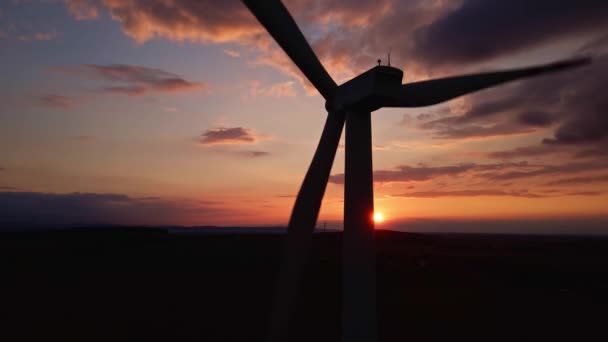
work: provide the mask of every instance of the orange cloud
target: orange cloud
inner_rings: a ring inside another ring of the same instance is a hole
[[[218,43],[241,41],[251,42],[258,39],[263,30],[242,3],[234,0],[222,1],[165,0],[104,0],[103,4],[109,11],[113,19],[122,22],[124,33],[141,43],[157,37],[180,41],[194,41]]]

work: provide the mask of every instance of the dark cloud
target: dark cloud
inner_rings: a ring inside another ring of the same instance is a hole
[[[527,111],[519,114],[517,118],[519,122],[529,126],[534,126],[545,127],[550,125],[555,122],[555,117],[550,113],[545,112],[541,111]]]
[[[542,142],[546,145],[580,145],[580,148],[595,149],[588,144],[604,144],[608,138],[608,98],[603,93],[603,84],[607,81],[608,69],[608,57],[603,57],[595,60],[592,65],[580,69],[523,81],[513,86],[495,89],[468,97],[472,107],[460,115],[452,115],[421,124],[419,128],[433,132],[435,137],[446,139],[462,139],[534,133],[556,127],[553,138],[547,138]]]
[[[579,177],[562,179],[550,182],[545,184],[547,186],[572,185],[581,185],[597,183],[608,182],[608,175],[600,175],[602,176],[597,176]]]
[[[507,191],[488,189],[481,189],[479,190],[465,190],[443,191],[424,191],[412,192],[390,195],[396,197],[428,198],[451,197],[467,197],[490,196],[503,196],[512,197],[535,198],[542,198],[547,196],[531,193],[525,190],[519,190]]]
[[[608,146],[601,146],[601,145],[597,148],[585,149],[575,154],[575,158],[581,158],[579,159],[588,158],[604,157],[608,155]]]
[[[429,182],[425,185],[432,185],[434,189],[421,189],[417,191],[412,191],[413,187],[407,187],[408,192],[392,195],[398,197],[416,197],[420,198],[451,197],[502,196],[529,198],[537,198],[553,196],[570,196],[574,192],[567,192],[562,189],[553,189],[549,192],[542,188],[547,186],[582,185],[595,183],[608,182],[608,176],[586,176],[590,172],[608,171],[608,160],[591,160],[586,162],[557,164],[533,164],[525,161],[481,164],[467,164],[447,166],[399,166],[391,170],[375,170],[374,175],[374,183],[398,183]],[[344,184],[344,174],[330,175],[330,182],[334,184]],[[521,184],[524,180],[528,187],[524,189],[513,188],[513,184]],[[575,194],[583,196],[585,190]],[[468,184],[466,188],[462,188],[463,184]]]
[[[398,166],[393,170],[378,170],[374,171],[374,181],[379,183],[386,182],[418,182],[431,180],[439,177],[448,176],[454,177],[472,171],[487,171],[509,169],[516,167],[526,167],[527,163],[524,162],[520,163],[483,164],[474,164],[474,163],[452,166],[442,166],[438,167],[424,166],[415,167],[404,165]],[[344,184],[344,174],[330,175],[329,182],[336,184]]]
[[[492,172],[481,175],[484,178],[492,180],[509,180],[552,175],[565,175],[582,172],[597,171],[608,169],[608,161],[602,160],[598,161],[594,161],[577,163],[567,163],[559,165],[536,165],[528,167],[533,170],[498,172]]]
[[[509,123],[497,123],[499,124],[483,125],[469,125],[462,127],[445,127],[436,131],[434,137],[444,139],[470,139],[503,136],[517,135],[531,133],[536,131],[532,128]]]
[[[198,202],[165,200],[153,198],[136,198],[121,194],[71,193],[63,194],[32,192],[0,192],[0,224],[6,227],[10,225],[55,225],[88,224],[172,224],[185,221],[200,220],[225,212],[220,203],[200,201]]]
[[[374,182],[399,182],[426,181],[441,176],[455,175],[467,172],[475,167],[475,164],[469,164],[465,165],[440,167],[425,167],[397,166],[395,170],[378,170],[374,171]],[[329,183],[340,184],[344,184],[344,173],[341,174],[331,175],[329,179]]]
[[[486,155],[490,158],[497,159],[512,159],[528,157],[535,157],[544,156],[557,153],[566,152],[562,149],[554,148],[553,146],[543,145],[535,145],[531,146],[519,147],[518,148],[507,150],[491,152]]]
[[[187,81],[172,73],[159,69],[133,65],[113,64],[111,65],[84,65],[72,67],[64,67],[55,69],[56,71],[71,74],[90,79],[100,80],[110,82],[115,85],[103,87],[104,92],[124,94],[132,96],[142,95],[148,92],[154,92],[171,93],[205,89],[209,86],[204,83],[193,82]]]
[[[415,36],[416,54],[430,64],[464,64],[483,61],[510,54],[571,37],[580,37],[580,34],[592,34],[608,28],[608,3],[603,0],[575,0],[568,1],[538,0],[534,1],[522,0],[463,0],[461,6],[417,32]]]
[[[3,191],[13,191],[20,190],[19,188],[10,186],[0,186],[0,190]]]
[[[234,144],[252,144],[256,142],[256,137],[251,129],[247,128],[240,127],[226,128],[221,127],[219,128],[209,129],[201,135],[203,137],[199,140],[202,145]]]
[[[608,115],[605,113],[600,114],[599,112],[587,112],[588,114],[570,118],[561,126],[556,131],[553,138],[544,139],[542,143],[549,144],[575,144],[601,141],[608,138]],[[608,111],[608,100],[604,99],[601,111]]]
[[[268,156],[270,155],[270,152],[262,151],[251,150],[247,151],[238,151],[237,153],[241,156],[253,158],[256,158]]]
[[[578,192],[574,192],[568,193],[568,196],[599,196],[605,193],[597,191],[580,191]]]
[[[53,94],[49,94],[38,98],[38,104],[42,106],[53,108],[64,109],[68,109],[74,106],[75,101],[72,97],[61,95]]]

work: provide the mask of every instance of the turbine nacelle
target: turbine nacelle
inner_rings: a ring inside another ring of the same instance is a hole
[[[326,103],[326,110],[331,111],[355,110],[361,112],[371,112],[381,108],[388,98],[400,89],[403,76],[403,71],[397,68],[388,66],[376,66],[339,86],[332,97]]]

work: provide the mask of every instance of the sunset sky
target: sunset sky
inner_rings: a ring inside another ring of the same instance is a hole
[[[0,8],[0,223],[52,223],[176,225],[286,225],[296,194],[316,147],[326,115],[323,100],[238,0],[4,0]],[[326,69],[339,84],[370,68],[392,51],[392,65],[405,70],[404,82],[480,71],[538,64],[582,55],[595,57],[592,66],[499,87],[432,107],[417,109],[383,109],[372,114],[376,211],[384,215],[382,226],[406,229],[413,222],[430,222],[422,230],[464,229],[460,222],[572,222],[560,231],[582,229],[608,217],[608,57],[608,3],[604,0],[501,0],[292,0],[284,1]],[[340,228],[342,216],[344,150],[339,149],[319,219]]]

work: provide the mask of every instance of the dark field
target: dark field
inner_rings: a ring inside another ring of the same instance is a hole
[[[243,234],[175,236],[160,230],[124,229],[91,229],[57,232],[19,233],[0,233],[0,285],[1,341],[264,341],[274,283],[280,257],[282,236],[270,234]],[[379,327],[380,341],[608,341],[608,238],[478,235],[426,235],[378,231],[377,236]],[[313,250],[300,297],[297,302],[290,341],[340,341],[340,233],[327,233],[315,235]]]

